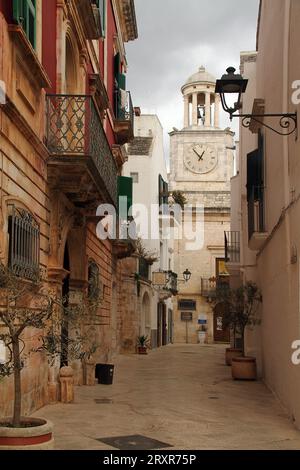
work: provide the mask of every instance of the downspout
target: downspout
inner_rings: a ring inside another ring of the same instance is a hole
[[[291,0],[286,0],[284,4],[285,5],[284,20],[283,56],[283,86],[282,95],[283,111],[288,113],[289,105],[291,89],[289,81],[289,59],[290,37],[291,2]],[[289,168],[290,164],[289,159],[289,138],[283,138],[283,162],[284,178],[283,182],[284,192],[284,207],[288,207],[291,202],[291,194],[290,185]],[[285,229],[287,243],[286,244],[286,255],[287,265],[290,266],[291,231],[290,226],[290,214],[287,210]],[[288,270],[288,277],[292,276],[290,270]],[[291,279],[289,279],[288,285],[291,286]]]

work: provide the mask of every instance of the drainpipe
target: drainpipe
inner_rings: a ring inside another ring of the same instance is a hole
[[[290,102],[291,88],[289,72],[289,59],[290,37],[291,2],[291,0],[287,0],[283,3],[285,8],[284,15],[284,29],[283,52],[283,100],[283,110],[288,112]],[[284,178],[283,182],[284,188],[284,207],[288,207],[291,201],[291,195],[289,171],[290,162],[289,149],[289,138],[283,138],[283,166],[284,172],[283,174]],[[287,265],[290,265],[291,234],[290,225],[290,212],[286,211],[286,222],[285,227],[287,244],[286,245],[286,253]],[[290,270],[288,270],[288,277],[292,276]],[[291,279],[289,279],[289,286],[291,286]]]

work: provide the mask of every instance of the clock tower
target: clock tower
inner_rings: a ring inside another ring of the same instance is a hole
[[[228,128],[224,130],[220,128],[220,98],[215,92],[216,79],[201,66],[198,71],[190,77],[181,89],[184,101],[184,126],[182,130],[175,130],[170,133],[170,191],[182,191],[189,205],[202,206],[204,211],[204,242],[202,248],[196,251],[187,250],[187,240],[183,239],[175,242],[174,251],[175,271],[180,274],[187,268],[191,271],[192,277],[188,283],[179,282],[179,294],[175,301],[174,336],[175,342],[186,342],[197,343],[199,336],[199,329],[206,330],[206,342],[225,341],[229,338],[222,323],[221,315],[212,311],[212,300],[217,282],[226,280],[227,273],[224,260],[224,232],[230,230],[230,181],[233,175],[234,153],[235,148],[234,133]],[[193,319],[187,323],[184,319],[188,316],[183,314],[187,310]]]

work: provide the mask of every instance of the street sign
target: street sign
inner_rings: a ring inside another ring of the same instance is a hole
[[[198,324],[201,325],[206,325],[207,323],[207,315],[205,314],[200,314],[198,317]]]
[[[193,321],[193,313],[191,312],[181,312],[181,321],[187,321],[185,322]]]
[[[163,272],[153,272],[152,275],[152,281],[153,285],[164,287],[167,283],[167,273]]]

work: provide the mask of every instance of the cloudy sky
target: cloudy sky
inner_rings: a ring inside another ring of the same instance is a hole
[[[168,133],[174,127],[181,129],[183,125],[183,102],[180,89],[190,75],[196,72],[202,64],[216,77],[220,77],[229,65],[233,65],[238,69],[240,51],[246,51],[255,50],[256,42],[256,31],[259,0],[135,0],[137,18],[139,33],[139,39],[127,45],[127,50],[129,67],[128,76],[128,88],[132,93],[135,106],[140,106],[144,113],[157,113],[165,130],[165,145],[168,150]],[[223,115],[222,122],[224,127],[229,126],[229,120]]]

